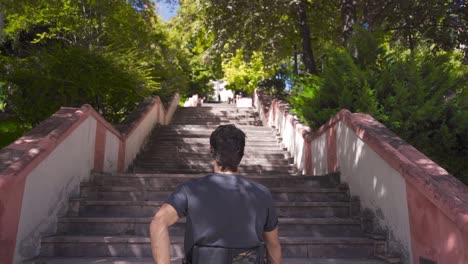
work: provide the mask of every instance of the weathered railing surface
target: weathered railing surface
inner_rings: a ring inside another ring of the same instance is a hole
[[[141,148],[150,132],[156,124],[169,124],[179,102],[179,96],[175,95],[166,110],[159,97],[147,100],[122,124],[115,128],[101,116],[90,105],[85,105],[80,108],[62,108],[27,134],[0,151],[0,264],[19,263],[24,259],[37,255],[40,248],[40,237],[54,232],[58,216],[66,213],[69,197],[78,195],[80,184],[90,180],[91,171],[112,172],[122,172],[129,166]]]
[[[352,195],[359,196],[363,207],[374,212],[377,224],[388,231],[390,250],[400,253],[404,263],[419,264],[422,259],[432,260],[439,264],[468,264],[468,189],[465,185],[412,146],[408,144],[371,116],[364,114],[354,114],[345,109],[341,111],[315,132],[299,122],[288,111],[289,105],[266,95],[260,90],[256,90],[253,103],[259,112],[264,125],[276,128],[281,135],[284,144],[292,155],[299,170],[308,175],[320,175],[339,171],[343,182],[348,183]]]

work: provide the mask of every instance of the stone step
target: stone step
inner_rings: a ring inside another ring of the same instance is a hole
[[[163,147],[170,148],[175,146],[185,148],[189,147],[206,148],[210,147],[209,139],[201,139],[179,138],[173,138],[171,139],[152,139],[146,144],[144,148],[147,149],[155,148],[155,149]],[[279,142],[272,140],[266,139],[268,140],[256,141],[247,141],[245,144],[245,149],[256,149],[258,148],[271,150],[278,149],[283,149]]]
[[[180,173],[181,172],[192,172],[203,173],[201,172],[209,173],[213,171],[213,163],[208,162],[203,164],[163,163],[143,163],[137,161],[137,162],[131,171],[140,173],[149,172],[171,172],[171,171]],[[240,164],[238,167],[238,171],[246,173],[259,173],[263,174],[270,173],[279,173],[294,174],[298,171],[294,166],[282,165],[271,165],[267,164],[263,165],[252,165]]]
[[[217,114],[221,115],[236,114],[249,114],[258,115],[258,114],[254,109],[250,108],[224,108],[226,109],[220,108],[202,108],[200,109],[195,109],[197,110],[189,109],[178,109],[176,112],[177,115],[192,114],[199,114],[207,116],[208,115],[212,115]]]
[[[154,131],[152,138],[153,137],[159,137],[163,138],[172,137],[201,138],[205,138],[209,139],[213,131],[190,131],[168,130],[162,130],[164,131],[158,130],[160,131]],[[247,135],[246,136],[247,140],[263,138],[270,137],[276,139],[277,139],[277,135],[272,131],[249,131],[243,133]]]
[[[206,116],[207,115],[216,115],[214,114],[223,115],[245,114],[257,114],[254,109],[250,108],[220,108],[206,107],[202,107],[204,108],[194,109],[185,109],[181,108],[176,111],[176,115],[183,114],[201,114]]]
[[[177,122],[177,120],[172,122],[171,123],[171,124],[178,125],[214,125],[218,126],[221,125],[225,125],[232,124],[238,126],[236,125],[255,126],[262,126],[262,123],[258,122],[246,122],[240,121],[236,122],[232,121],[209,121],[203,122],[195,121],[190,123],[186,121],[182,122]]]
[[[132,173],[110,174],[101,174],[97,173],[93,175],[94,177],[94,183],[98,186],[120,186],[143,187],[147,190],[151,190],[163,188],[174,189],[181,184],[192,179],[206,176],[206,173],[189,175],[191,174],[174,174],[166,173],[144,174]],[[284,176],[285,174],[272,176],[268,174],[265,175],[253,174],[244,177],[260,183],[270,188],[287,188],[300,187],[304,188],[323,187],[334,187],[330,177],[326,176]]]
[[[261,122],[258,117],[254,116],[239,115],[233,116],[226,116],[216,115],[212,116],[192,115],[177,115],[173,120],[173,121],[182,122],[195,122],[199,121],[210,122],[236,122],[240,121],[249,122]]]
[[[178,114],[174,117],[175,121],[185,121],[183,120],[194,121],[200,120],[209,121],[215,121],[219,120],[228,121],[257,121],[259,120],[257,116],[253,115],[243,114],[235,114],[231,116],[219,114],[208,115],[198,114],[187,113],[185,114]]]
[[[155,132],[150,138],[151,140],[160,139],[182,138],[199,139],[205,139],[209,141],[210,136],[212,132],[213,131],[206,131],[206,133],[200,133],[196,132],[192,133],[188,132],[188,133],[184,132],[170,131],[165,131],[163,132]],[[246,134],[247,140],[247,141],[264,140],[273,140],[277,141],[278,140],[273,133],[267,132],[258,132],[256,133],[252,133]]]
[[[161,129],[172,129],[182,131],[213,131],[220,125],[171,125],[169,126],[162,126]],[[268,131],[272,132],[275,130],[272,128],[270,128],[262,126],[253,126],[241,125],[237,125],[235,126],[245,132],[254,131]]]
[[[57,230],[57,235],[102,235],[109,236],[126,235],[149,236],[149,227],[152,217],[143,217],[139,218],[131,217],[64,217],[59,219]],[[279,228],[281,236],[302,236],[325,237],[339,237],[343,236],[354,237],[363,236],[360,220],[355,219],[327,218],[279,218]],[[177,223],[170,227],[170,232],[171,236],[183,236],[185,233],[185,219],[180,219]]]
[[[165,158],[160,156],[156,158],[152,157],[146,157],[142,155],[133,163],[136,164],[145,164],[149,165],[154,164],[155,166],[159,166],[165,164],[172,164],[197,165],[204,164],[202,165],[208,164],[213,166],[213,160],[211,156],[206,156],[202,158],[187,158],[178,156],[174,156],[170,159]],[[290,165],[289,159],[281,158],[272,159],[258,158],[242,158],[241,165],[264,165],[266,164],[278,166],[286,166]]]
[[[202,173],[207,174],[213,172],[213,169],[203,168],[193,169],[195,168],[190,168],[180,169],[176,167],[172,168],[171,167],[163,168],[137,167],[129,168],[129,172],[144,174],[159,173],[179,173],[192,174],[190,173],[197,174]],[[273,176],[282,175],[289,175],[293,176],[298,175],[297,171],[298,170],[294,168],[290,170],[283,170],[279,171],[269,170],[257,170],[259,169],[245,170],[240,167],[239,172],[242,174],[252,174],[254,173],[260,175],[275,175]]]
[[[196,152],[178,152],[177,155],[170,155],[170,156],[165,153],[159,153],[159,155],[148,155],[153,153],[151,152],[155,152],[155,154],[158,154],[157,151],[153,151],[149,149],[144,151],[138,156],[137,160],[149,160],[147,161],[153,160],[157,161],[158,160],[168,160],[168,157],[176,157],[180,159],[193,160],[201,159],[202,160],[212,159],[212,155],[208,152],[204,153]],[[251,153],[244,153],[243,159],[242,159],[241,163],[247,160],[252,160],[256,159],[260,161],[260,162],[272,160],[281,160],[286,158],[289,156],[286,151],[278,151],[275,153],[269,153],[267,152],[263,154],[259,153],[260,152],[255,153],[249,152]]]
[[[149,150],[153,152],[160,151],[170,150],[185,151],[209,151],[210,147],[209,143],[203,144],[197,143],[199,144],[193,144],[175,143],[173,144],[169,142],[163,142],[159,144],[149,145],[145,146],[145,150]],[[280,146],[275,144],[270,146],[264,145],[246,145],[244,151],[247,153],[258,153],[267,154],[271,152],[276,153],[281,152],[285,152],[285,149],[281,148]]]
[[[117,257],[97,257],[93,258],[87,257],[80,258],[48,257],[41,257],[24,262],[24,264],[95,264],[154,264],[153,258]],[[336,258],[283,258],[282,263],[285,264],[386,264],[386,262],[372,258],[354,258],[350,259]],[[171,259],[171,264],[181,264],[182,258],[176,257]]]
[[[135,236],[64,236],[58,236],[46,237],[42,239],[41,256],[46,257],[83,257],[152,257],[150,241],[149,237]],[[338,258],[369,258],[384,251],[384,242],[363,237],[296,237],[280,237],[280,242],[282,246],[282,253],[285,258],[294,258],[317,257],[325,258],[329,257]],[[171,257],[183,257],[183,237],[179,236],[175,237],[171,236]]]
[[[174,126],[162,126],[153,132],[156,134],[165,135],[196,135],[209,137],[216,127],[213,128],[213,130],[202,129],[198,129],[192,128],[188,129],[180,128],[182,127],[177,128]],[[262,136],[266,135],[270,136],[272,135],[276,135],[276,131],[271,128],[264,127],[262,130],[258,128],[254,130],[241,128],[245,134],[249,137]]]
[[[77,198],[70,199],[69,216],[100,217],[149,217],[154,216],[157,211],[164,202],[162,201],[113,201],[91,200]],[[334,217],[345,218],[350,216],[350,202],[275,202],[277,213],[279,217],[310,218],[319,218]]]
[[[230,104],[226,104],[218,103],[220,104],[210,103],[204,103],[202,106],[198,107],[180,107],[176,110],[179,111],[186,111],[190,112],[195,111],[214,111],[220,109],[224,111],[254,111],[254,107],[237,107],[236,105]]]
[[[176,119],[178,118],[171,120],[171,125],[185,124],[190,125],[220,125],[233,124],[237,126],[239,125],[242,126],[262,126],[262,122],[260,120],[243,118],[244,119],[236,119],[218,118],[214,118],[210,119],[206,118],[201,118],[197,119],[193,118],[190,119],[186,118]]]
[[[171,121],[171,124],[197,124],[201,125],[206,124],[216,124],[220,125],[231,124],[258,126],[262,125],[261,121],[257,120],[249,119],[235,120],[237,119],[176,119]]]
[[[145,155],[154,156],[164,158],[173,157],[179,154],[189,154],[210,155],[210,150],[208,146],[204,147],[193,147],[187,146],[183,147],[177,146],[161,146],[153,148],[146,148],[139,154],[143,156]],[[244,152],[244,156],[255,156],[255,155],[267,157],[271,155],[282,155],[287,158],[291,156],[287,151],[277,148],[273,149],[257,148],[253,148],[247,147]]]
[[[122,186],[123,187],[106,187],[86,186],[82,186],[80,192],[80,197],[83,198],[93,200],[104,200],[108,201],[112,200],[117,201],[146,201],[165,200],[175,189],[146,190],[142,188]],[[331,188],[272,188],[270,190],[274,200],[280,202],[302,202],[325,201],[333,201],[346,202],[350,200],[347,189]]]
[[[190,137],[182,137],[178,136],[170,136],[164,137],[158,136],[150,139],[148,143],[150,145],[156,144],[160,144],[166,142],[174,144],[174,143],[195,144],[209,144],[209,137],[202,137],[204,138],[196,137],[198,138]],[[261,145],[259,144],[268,145],[268,144],[275,145],[279,145],[279,141],[272,136],[268,137],[263,137],[247,138],[245,142],[246,146],[251,145]]]

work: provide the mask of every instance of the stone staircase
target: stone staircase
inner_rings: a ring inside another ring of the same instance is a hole
[[[209,152],[209,135],[220,124],[233,123],[247,134],[245,155],[240,167],[240,173],[269,187],[275,200],[280,220],[280,234],[285,264],[372,264],[399,263],[398,259],[384,258],[386,251],[386,241],[380,237],[365,235],[359,215],[359,201],[350,198],[347,186],[340,184],[338,175],[314,177],[298,175],[291,163],[288,153],[281,147],[273,129],[263,127],[256,113],[250,108],[237,108],[231,105],[214,104],[202,107],[178,109],[172,125],[156,128],[147,144],[127,173],[117,174],[93,173],[93,183],[81,187],[80,197],[71,199],[68,214],[59,219],[56,235],[42,238],[40,257],[26,263],[104,263],[152,263],[149,233],[149,224],[152,217],[170,193],[180,184],[195,177],[201,177],[212,172],[213,164]],[[183,256],[183,241],[185,218],[170,228],[173,262],[178,264]]]

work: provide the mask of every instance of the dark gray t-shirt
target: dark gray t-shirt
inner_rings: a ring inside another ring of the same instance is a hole
[[[274,230],[278,224],[278,219],[270,191],[265,186],[237,175],[225,174],[212,174],[201,178],[193,179],[181,185],[169,197],[166,202],[175,208],[179,217],[187,217],[184,246],[186,255],[190,258],[190,250],[194,245],[227,247],[232,248],[242,248],[258,246],[263,240],[262,233]]]

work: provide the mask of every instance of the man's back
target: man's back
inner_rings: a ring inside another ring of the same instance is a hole
[[[270,192],[266,187],[237,175],[231,174],[212,174],[205,177],[190,181],[182,185],[170,196],[166,202],[174,207],[180,217],[187,216],[187,221],[185,239],[186,254],[191,255],[190,249],[195,245],[204,246],[234,248],[248,248],[257,246],[263,242],[263,233],[271,231],[277,226],[277,218]]]
[[[194,179],[178,187],[161,207],[153,219],[150,226],[152,249],[155,260],[160,264],[170,264],[170,244],[168,227],[176,223],[180,217],[187,217],[185,244],[186,259],[188,263],[218,264],[245,263],[252,263],[252,258],[257,263],[263,263],[264,248],[261,242],[265,241],[269,261],[274,264],[281,264],[281,247],[279,241],[277,225],[278,221],[270,192],[266,187],[238,176],[238,166],[244,154],[245,144],[245,134],[233,125],[220,125],[210,136],[210,151],[213,158],[213,169],[215,173],[200,179]]]

